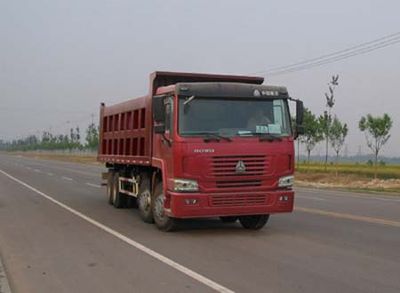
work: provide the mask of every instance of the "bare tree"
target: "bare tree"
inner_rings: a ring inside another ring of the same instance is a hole
[[[338,83],[339,75],[332,75],[331,80],[328,84],[329,93],[325,93],[327,111],[325,111],[323,116],[320,116],[319,120],[323,128],[323,130],[325,141],[325,171],[327,168],[328,159],[329,153],[329,134],[332,120],[331,113],[332,109],[335,104],[334,94],[336,87],[340,84]]]

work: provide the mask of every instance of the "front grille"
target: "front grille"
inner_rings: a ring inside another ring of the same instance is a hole
[[[216,177],[243,176],[260,176],[264,175],[268,166],[268,161],[266,160],[266,156],[260,155],[252,155],[242,156],[216,156],[212,157],[211,167],[212,175]],[[237,170],[237,166],[239,162],[243,163],[245,170],[241,172]]]
[[[216,187],[219,188],[229,188],[248,187],[254,187],[261,186],[261,180],[236,180],[234,181],[216,181]]]
[[[212,195],[211,198],[211,206],[248,206],[261,205],[266,203],[266,195],[259,195]]]

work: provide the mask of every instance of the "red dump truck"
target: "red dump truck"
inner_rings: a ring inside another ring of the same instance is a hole
[[[233,222],[239,220],[243,227],[249,229],[261,229],[267,222],[271,213],[292,212],[294,201],[293,181],[294,163],[294,140],[302,131],[303,103],[290,97],[285,87],[262,85],[264,79],[260,77],[168,72],[155,72],[150,75],[150,89],[148,95],[110,106],[100,105],[100,140],[98,160],[105,163],[108,172],[102,174],[107,186],[108,202],[118,208],[136,205],[143,221],[156,224],[159,229],[169,231],[175,229],[178,219],[208,217],[218,217],[224,222]],[[296,102],[296,124],[292,125],[288,104],[291,100]]]

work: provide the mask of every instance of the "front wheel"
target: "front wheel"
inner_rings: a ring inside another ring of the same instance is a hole
[[[162,182],[160,182],[155,186],[153,201],[154,199],[153,206],[153,213],[154,221],[158,229],[162,230],[163,231],[171,231],[175,229],[177,224],[177,220],[173,218],[169,217],[165,214],[165,210],[164,206],[165,200],[165,195],[164,195]]]
[[[243,216],[239,217],[239,220],[243,228],[253,230],[258,230],[264,227],[268,221],[270,215],[268,214],[264,215],[259,215]]]

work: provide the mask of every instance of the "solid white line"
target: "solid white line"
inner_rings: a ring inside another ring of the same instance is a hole
[[[1,260],[0,258],[0,292],[3,293],[11,293],[11,290],[9,284],[8,278]]]
[[[190,277],[218,292],[233,293],[233,291],[194,271],[153,250],[137,242],[132,239],[127,237],[120,233],[72,208],[68,206],[22,181],[4,171],[0,169],[0,172],[9,178],[38,194],[57,205],[95,226],[119,239],[128,244],[140,250],[150,256],[156,259]]]
[[[92,183],[86,182],[85,184],[89,186],[97,188],[101,188],[101,185],[94,184]]]
[[[62,175],[62,179],[70,181],[74,180],[73,179],[69,177],[63,176]]]

